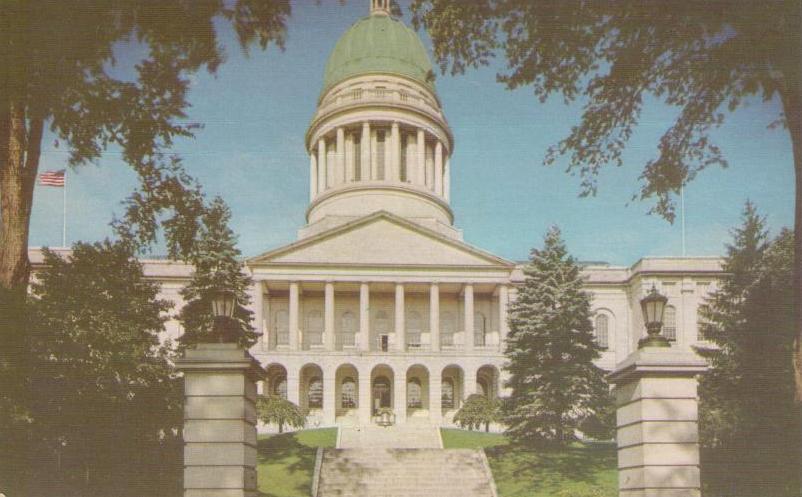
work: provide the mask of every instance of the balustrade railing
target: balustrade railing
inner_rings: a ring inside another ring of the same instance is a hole
[[[441,110],[435,105],[423,97],[414,95],[404,90],[395,90],[380,88],[365,89],[357,88],[331,96],[322,102],[318,111],[319,115],[333,108],[356,102],[387,101],[394,101],[415,107],[421,108],[442,117]]]

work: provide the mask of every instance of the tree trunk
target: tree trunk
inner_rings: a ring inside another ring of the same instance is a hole
[[[26,334],[24,328],[24,305],[27,289],[30,269],[27,252],[33,189],[38,169],[43,126],[43,119],[26,117],[26,112],[21,104],[12,102],[0,116],[0,213],[0,309],[0,337],[4,344],[4,353],[0,361],[0,367],[13,370],[18,368],[26,355]]]
[[[25,306],[29,275],[29,263],[27,255],[29,227],[33,188],[37,173],[43,126],[43,119],[30,119],[22,105],[13,101],[0,108],[0,344],[0,384],[4,385],[5,406],[16,416],[27,415],[31,406],[30,391],[28,381],[31,364]],[[29,483],[29,470],[32,464],[30,447],[25,434],[16,433],[27,428],[24,423],[11,422],[2,427],[0,431],[11,430],[15,435],[8,439],[9,432],[3,433],[3,438],[12,441],[0,450],[0,458],[10,462],[0,469],[0,479],[15,483],[19,495],[26,494]]]
[[[279,434],[282,434],[283,432],[283,422],[279,422],[278,425],[279,430]]]
[[[798,78],[790,77],[794,83],[788,84],[782,95],[783,106],[788,128],[791,138],[794,162],[795,180],[795,212],[794,231],[795,235],[794,248],[793,284],[795,334],[793,359],[795,378],[795,399],[797,403],[802,404],[802,93],[802,89]]]

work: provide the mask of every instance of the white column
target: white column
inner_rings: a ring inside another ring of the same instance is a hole
[[[360,424],[364,426],[370,424],[371,416],[371,372],[369,368],[365,368],[358,371],[358,416]]]
[[[505,350],[506,337],[508,333],[507,312],[509,299],[508,288],[506,285],[499,285],[498,292],[498,316],[499,346],[501,351]]]
[[[317,159],[314,151],[310,151],[310,201],[314,199],[317,195],[318,182]]]
[[[300,370],[294,365],[288,365],[287,370],[287,400],[299,406],[300,406]]]
[[[266,349],[267,338],[264,332],[264,316],[263,312],[264,294],[262,281],[254,280],[251,295],[253,310],[253,325],[256,332],[262,334],[259,340],[262,349]]]
[[[450,201],[450,157],[446,156],[444,163],[443,186],[443,195],[446,201]]]
[[[271,326],[270,294],[268,289],[265,287],[265,283],[263,281],[263,296],[262,301],[263,305],[262,310],[262,326],[263,330],[262,341],[263,349],[268,351],[272,334],[275,333]]]
[[[360,350],[365,351],[370,350],[370,331],[369,308],[370,292],[368,283],[364,282],[360,286],[360,326],[359,330],[360,336]]]
[[[463,294],[464,292],[464,313],[465,351],[472,351],[474,347],[474,298],[473,285],[469,283],[464,286]]]
[[[417,168],[416,179],[418,185],[425,185],[426,172],[425,171],[425,135],[424,130],[419,128],[417,131],[416,147],[417,145]]]
[[[435,147],[435,160],[434,183],[434,190],[436,195],[443,196],[443,181],[442,183],[443,175],[443,151],[442,142],[438,140]]]
[[[299,286],[298,282],[291,282],[289,288],[289,344],[290,350],[299,350]]]
[[[335,305],[334,284],[331,282],[326,282],[324,290],[324,339],[323,341],[325,350],[334,350],[335,338]]]
[[[340,185],[344,183],[345,179],[345,137],[344,130],[341,126],[336,129],[336,161],[334,185]]]
[[[477,376],[478,368],[466,365],[464,372],[465,376],[464,381],[464,399],[466,399],[471,395],[477,393]]]
[[[608,377],[613,384],[617,407],[617,427],[619,495],[651,497],[675,496],[700,497],[697,376],[706,370],[706,363],[693,353],[670,348],[644,347],[629,355]]]
[[[396,349],[403,352],[406,348],[405,339],[405,291],[403,283],[396,283],[395,288],[395,333]]]
[[[326,144],[325,140],[322,136],[318,141],[318,153],[317,157],[318,173],[318,184],[317,193],[322,194],[326,190],[327,184],[327,175],[326,152]]]
[[[391,137],[389,154],[390,156],[389,178],[390,182],[396,183],[400,181],[400,135],[398,122],[393,122],[391,126]]]
[[[394,404],[393,408],[396,418],[396,422],[400,424],[406,422],[407,414],[407,398],[406,371],[402,370],[394,371],[394,378],[393,393],[394,397],[393,404]]]
[[[369,122],[364,122],[362,125],[362,131],[360,144],[361,166],[360,177],[361,181],[367,181],[371,179],[371,135]]]
[[[432,351],[440,351],[440,331],[439,326],[440,322],[439,287],[438,283],[432,283],[430,286],[430,298],[429,313],[430,321],[429,325],[431,346]]]
[[[336,386],[335,369],[333,365],[323,371],[323,398],[322,421],[324,426],[332,426],[335,424],[336,410],[336,398],[335,393]]]

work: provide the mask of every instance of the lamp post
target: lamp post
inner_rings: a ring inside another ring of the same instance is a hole
[[[214,327],[212,335],[218,343],[228,343],[237,341],[235,330],[233,323],[233,316],[236,305],[236,296],[233,292],[226,290],[218,290],[212,296],[212,313],[214,317]]]
[[[653,284],[651,291],[640,301],[645,324],[647,331],[647,336],[641,339],[638,344],[638,348],[651,347],[670,347],[670,344],[666,337],[660,334],[663,323],[663,318],[665,306],[667,302],[667,298],[659,293]]]

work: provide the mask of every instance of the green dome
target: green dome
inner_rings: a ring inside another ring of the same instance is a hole
[[[416,33],[401,22],[386,15],[372,15],[356,22],[338,41],[327,62],[324,74],[323,91],[348,78],[360,75],[374,73],[389,73],[407,77],[419,82],[434,91],[432,77],[432,66],[425,48]]]

